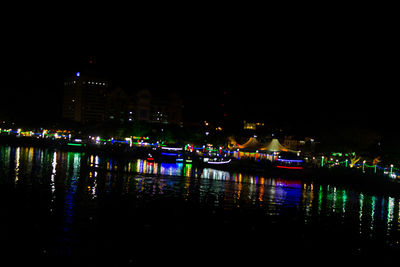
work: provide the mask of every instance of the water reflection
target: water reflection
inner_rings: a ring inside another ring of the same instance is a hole
[[[245,210],[256,211],[270,218],[272,223],[276,219],[293,220],[304,225],[320,225],[333,228],[343,225],[354,240],[366,240],[370,242],[381,241],[389,247],[398,249],[400,238],[400,198],[396,196],[377,196],[362,192],[356,192],[343,188],[290,179],[256,176],[209,169],[200,169],[191,164],[176,163],[172,164],[141,160],[118,160],[97,155],[30,148],[0,147],[0,185],[12,184],[17,188],[23,188],[34,193],[48,191],[51,197],[32,209],[46,209],[55,216],[56,229],[51,228],[53,232],[45,234],[56,236],[61,254],[70,255],[77,240],[88,238],[78,235],[94,219],[100,203],[110,205],[109,198],[118,196],[118,205],[132,205],[123,203],[134,200],[134,207],[159,199],[177,199],[204,206],[212,210],[221,209],[225,211]],[[123,212],[135,212],[132,207]]]

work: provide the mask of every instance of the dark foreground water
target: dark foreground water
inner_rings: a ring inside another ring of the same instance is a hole
[[[372,195],[342,188],[280,177],[259,177],[236,173],[231,173],[209,169],[196,169],[192,165],[152,163],[141,160],[116,159],[87,154],[30,148],[0,147],[0,222],[1,260],[12,259],[13,263],[30,263],[41,261],[53,264],[101,264],[112,266],[178,263],[186,265],[200,264],[245,265],[256,263],[309,263],[324,264],[333,262],[346,263],[351,259],[357,261],[376,259],[381,263],[395,263],[400,254],[400,200],[398,196]]]

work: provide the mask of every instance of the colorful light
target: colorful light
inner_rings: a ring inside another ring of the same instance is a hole
[[[276,166],[277,168],[288,169],[304,169],[301,167],[297,167],[283,166]]]
[[[226,164],[232,161],[231,160],[230,158],[228,161],[213,162],[208,161],[209,164]]]
[[[82,144],[69,143],[66,145],[71,146],[82,146]]]
[[[169,147],[162,147],[162,149],[175,151],[179,151],[183,149],[183,148]]]
[[[287,162],[291,163],[296,162],[303,162],[303,160],[296,160],[282,159],[277,159],[277,161]]]
[[[177,156],[177,154],[175,153],[170,153],[162,152],[161,155],[170,156]]]

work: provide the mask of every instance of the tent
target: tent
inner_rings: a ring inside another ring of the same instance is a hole
[[[247,142],[243,144],[238,146],[239,149],[252,149],[256,150],[263,146],[263,144],[258,141],[255,137],[251,137]]]
[[[255,137],[251,137],[247,142],[243,144],[238,146],[237,148],[242,149],[255,150],[259,150],[265,152],[291,152],[296,153],[300,151],[298,151],[292,150],[281,145],[278,139],[272,139],[270,143],[266,144],[260,143]]]
[[[291,152],[296,153],[300,151],[297,151],[291,150],[287,148],[280,144],[281,143],[277,140],[279,139],[272,139],[272,141],[267,145],[260,148],[260,150],[264,151],[273,152]]]

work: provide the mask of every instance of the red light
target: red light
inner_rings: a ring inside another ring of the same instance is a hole
[[[282,166],[276,166],[277,168],[290,169],[304,169],[301,167],[296,167]]]

